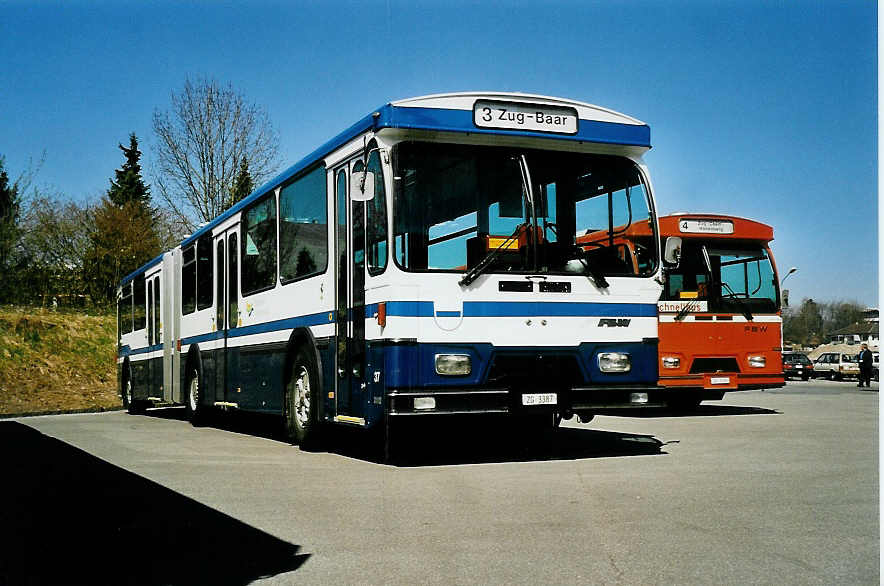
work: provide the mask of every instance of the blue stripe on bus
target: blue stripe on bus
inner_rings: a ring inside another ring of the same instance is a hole
[[[629,303],[531,302],[464,302],[464,317],[518,317],[551,316],[574,317],[590,316],[619,317],[657,317],[657,304]]]
[[[463,302],[463,313],[450,310],[435,312],[433,301],[388,301],[386,313],[388,317],[589,317],[657,317],[657,304],[634,303],[555,302]],[[231,338],[335,323],[333,312],[322,312],[309,315],[283,319],[230,329],[226,337]],[[180,339],[183,346],[225,338],[223,330]],[[378,303],[364,306],[364,318],[374,317],[378,310]],[[136,352],[151,351],[162,347],[156,346]]]
[[[226,334],[227,338],[232,338],[258,334],[326,324],[334,322],[332,312],[323,312],[314,314],[283,319],[246,326],[242,326],[228,330]],[[222,339],[226,336],[224,330],[193,336],[181,339],[182,346],[208,341]]]
[[[463,312],[449,310],[435,312],[433,301],[388,301],[386,305],[386,316],[405,317],[540,317],[546,316],[559,317],[657,317],[657,304],[637,303],[559,302],[495,302],[491,301],[463,302]],[[365,318],[373,317],[377,312],[379,304],[372,304],[365,307]]]
[[[163,350],[163,345],[161,344],[151,346],[137,349],[132,349],[129,345],[125,345],[119,348],[118,357],[123,357],[143,354]]]
[[[457,311],[437,311],[436,313],[436,317],[461,317],[462,313],[463,312]]]

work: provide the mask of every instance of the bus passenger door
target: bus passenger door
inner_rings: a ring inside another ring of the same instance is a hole
[[[232,390],[237,383],[235,360],[229,348],[229,339],[231,330],[237,328],[238,321],[238,226],[228,230],[215,238],[215,287],[216,309],[215,321],[217,332],[217,340],[215,348],[215,378],[214,403],[237,402]]]
[[[348,196],[348,170],[346,166],[337,170],[335,177],[335,246],[336,290],[336,419],[357,423],[363,423],[366,386],[364,379],[365,351],[365,253],[364,202],[351,202]]]

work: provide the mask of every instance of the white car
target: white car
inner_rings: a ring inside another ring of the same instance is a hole
[[[826,352],[817,357],[814,363],[814,378],[827,378],[830,380],[840,380],[844,378],[859,378],[859,366],[857,356],[843,353],[833,352]]]

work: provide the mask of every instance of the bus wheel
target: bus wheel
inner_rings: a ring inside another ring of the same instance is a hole
[[[134,409],[133,392],[131,379],[127,374],[122,383],[122,403],[127,412],[133,415]]]
[[[287,437],[293,443],[299,444],[302,449],[309,450],[317,447],[319,436],[319,422],[318,418],[319,394],[317,369],[312,355],[302,347],[297,353],[293,361],[286,390],[285,423]]]
[[[131,377],[127,375],[123,385],[123,406],[127,409],[127,413],[135,415],[144,413],[146,409],[144,401],[135,400],[133,386],[131,381]]]
[[[197,369],[192,369],[188,378],[186,407],[188,418],[193,426],[199,425],[202,421],[204,413],[204,408],[201,403],[200,388],[200,377]]]

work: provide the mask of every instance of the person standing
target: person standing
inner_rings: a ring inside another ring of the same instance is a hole
[[[863,383],[865,380],[865,386],[870,387],[872,371],[873,356],[866,343],[863,343],[858,357],[860,371],[859,378],[858,387],[864,387]]]

